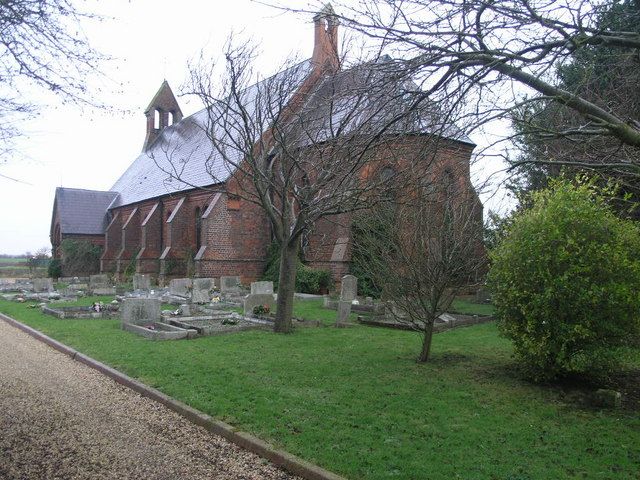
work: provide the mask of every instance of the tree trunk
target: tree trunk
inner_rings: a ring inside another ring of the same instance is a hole
[[[423,340],[421,352],[417,360],[418,363],[423,363],[427,361],[430,354],[433,332],[434,321],[426,323],[423,335]]]
[[[295,239],[291,247],[287,242],[283,242],[280,252],[280,267],[278,287],[277,308],[274,329],[275,332],[284,333],[290,333],[292,330],[292,320],[293,306],[297,268],[299,243]]]

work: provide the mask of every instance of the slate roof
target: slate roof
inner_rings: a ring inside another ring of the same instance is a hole
[[[57,187],[55,192],[54,209],[58,210],[61,233],[66,234],[76,234],[97,235],[104,234],[108,224],[107,209],[117,195],[116,192]]]
[[[109,208],[114,208],[161,196],[195,188],[208,186],[226,181],[231,174],[230,165],[226,164],[212,146],[206,135],[209,119],[208,111],[204,109],[164,129],[147,151],[142,152],[111,188],[111,192],[117,192],[118,196]],[[251,101],[257,94],[263,82],[276,81],[280,78],[293,77],[300,83],[308,76],[312,68],[310,58],[248,88],[244,93],[246,99],[243,103],[250,107],[255,107],[255,102]],[[216,124],[215,128],[222,128]]]
[[[207,136],[207,128],[218,129],[215,135],[225,147],[226,153],[232,161],[240,159],[240,153],[233,148],[235,139],[222,135],[226,130],[220,125],[208,126],[211,115],[204,109],[164,129],[146,151],[142,152],[110,189],[117,195],[109,209],[191,189],[225,182],[231,176],[233,167],[222,159]],[[362,125],[370,125],[372,129],[388,121],[392,116],[406,111],[411,95],[420,94],[420,88],[407,77],[397,76],[397,64],[387,56],[378,61],[350,68],[320,82],[307,98],[299,119],[306,123],[299,144],[324,141],[332,136],[326,132],[330,117],[332,128],[343,123],[345,133],[362,132]],[[396,124],[387,132],[399,134],[415,133],[422,134],[435,134],[469,144],[474,144],[462,131],[452,124],[444,124],[434,103],[423,102],[413,115]],[[312,60],[306,60],[252,86],[242,92],[242,105],[247,108],[248,118],[256,118],[262,110],[269,111],[265,101],[266,81],[278,86],[281,79],[291,82],[288,91],[294,91],[312,71]],[[226,118],[227,130],[243,127],[242,122],[233,118]],[[357,108],[353,107],[353,101],[359,102]],[[310,130],[309,123],[317,123]],[[348,116],[347,122],[342,118]]]
[[[340,135],[347,140],[356,135],[375,135],[384,129],[386,135],[430,134],[472,145],[475,145],[464,132],[448,119],[446,115],[437,104],[429,100],[411,78],[409,74],[403,73],[403,65],[385,55],[376,61],[359,65],[325,78],[309,95],[297,120],[301,125],[301,145],[308,145],[325,141]]]

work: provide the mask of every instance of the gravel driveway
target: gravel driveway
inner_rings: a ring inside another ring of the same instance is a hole
[[[0,320],[0,479],[84,479],[291,479],[296,478],[278,469],[262,459],[190,423],[170,410],[116,383],[108,378],[56,351]]]

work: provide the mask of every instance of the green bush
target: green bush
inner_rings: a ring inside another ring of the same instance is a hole
[[[563,181],[554,181],[548,189],[533,194],[531,208],[518,213],[506,230],[506,235],[491,254],[492,265],[489,280],[501,332],[514,342],[515,355],[530,376],[536,380],[547,380],[570,374],[586,374],[594,376],[606,376],[619,366],[620,350],[638,331],[640,306],[640,231],[633,222],[617,218],[607,205],[604,197],[590,184],[575,186]]]
[[[48,266],[47,273],[48,277],[54,278],[58,278],[62,276],[62,263],[59,259],[55,259],[55,258],[50,261]]]
[[[297,265],[296,282],[296,292],[318,294],[324,291],[329,291],[333,286],[333,280],[330,271],[312,268],[305,265],[299,260]],[[267,264],[261,280],[272,281],[276,290],[279,280],[279,273],[280,257],[278,244],[274,242],[269,248],[267,255]]]

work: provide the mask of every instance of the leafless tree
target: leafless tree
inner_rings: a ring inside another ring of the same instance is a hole
[[[392,199],[383,207],[358,216],[358,232],[354,240],[354,248],[365,253],[356,257],[362,263],[358,265],[360,271],[365,272],[387,301],[387,310],[398,322],[408,326],[422,335],[422,346],[417,362],[424,362],[428,360],[431,348],[434,325],[440,315],[448,311],[452,302],[462,289],[477,284],[486,269],[486,259],[482,239],[482,208],[471,190],[460,190],[452,176],[447,177],[440,184],[424,184],[424,174],[420,171],[414,171],[415,181],[403,186],[405,201]]]
[[[425,145],[443,125],[436,113],[427,111],[426,104],[416,105],[411,94],[418,87],[395,75],[396,70],[380,59],[346,69],[318,69],[308,62],[290,62],[277,75],[257,82],[253,64],[257,51],[248,44],[227,49],[221,85],[217,85],[218,74],[213,65],[206,66],[201,63],[191,71],[190,93],[198,95],[205,105],[208,116],[207,135],[213,149],[208,170],[214,184],[224,184],[227,192],[259,205],[269,219],[274,237],[280,246],[280,271],[275,331],[290,332],[298,254],[302,237],[312,231],[316,223],[322,219],[373,207],[379,203],[393,182],[377,173],[386,165],[411,163],[411,156],[421,156],[423,162],[429,162],[426,148],[408,148],[407,138],[413,138],[414,144]],[[394,175],[401,176],[403,167],[396,167]],[[405,148],[397,148],[400,138]]]
[[[91,98],[87,93],[87,78],[89,73],[95,73],[102,56],[90,47],[80,25],[81,20],[96,19],[96,15],[81,11],[72,0],[4,0],[0,7],[0,77],[1,81],[0,94],[0,155],[5,157],[13,151],[13,140],[22,133],[17,123],[37,112],[37,102],[27,99],[39,92],[50,92],[66,101],[90,102]]]
[[[444,100],[453,106],[457,99],[466,98],[469,116],[478,127],[499,118],[515,119],[521,125],[528,124],[526,131],[548,139],[567,138],[577,147],[588,137],[607,145],[610,155],[600,155],[596,163],[581,156],[579,147],[576,156],[541,160],[588,168],[611,169],[638,177],[640,173],[640,118],[628,115],[628,109],[615,108],[619,104],[558,82],[558,71],[581,52],[603,46],[620,54],[637,70],[640,41],[638,30],[625,28],[625,22],[612,22],[604,27],[598,21],[602,13],[616,5],[618,0],[424,0],[365,0],[358,2],[336,2],[341,22],[376,42],[402,61],[398,63],[410,77],[422,79],[424,97],[436,102]],[[541,125],[530,115],[534,106],[549,102],[556,103],[571,112],[570,121]],[[636,0],[624,0],[632,6],[619,14],[628,16],[626,24],[640,21],[640,8]],[[279,7],[300,12],[296,5],[280,1]],[[627,78],[615,78],[614,82],[626,83]]]

